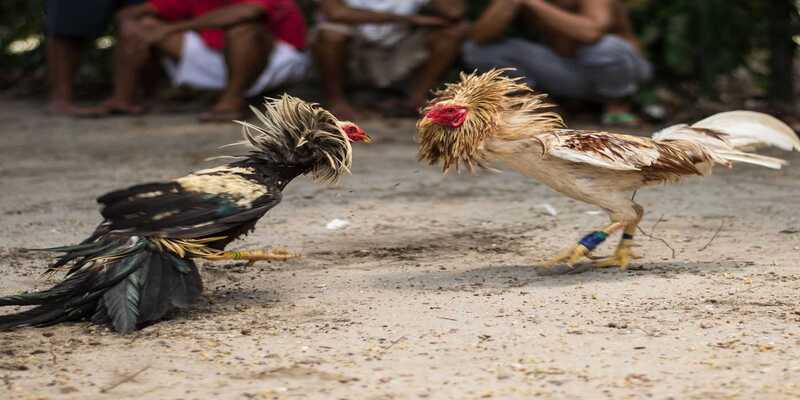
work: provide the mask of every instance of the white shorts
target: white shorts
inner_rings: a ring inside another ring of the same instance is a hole
[[[227,81],[227,72],[224,57],[221,52],[207,46],[198,33],[188,30],[184,35],[184,41],[181,57],[178,62],[168,58],[163,59],[164,66],[174,85],[185,85],[198,88],[209,89],[223,89]],[[252,86],[246,93],[247,96],[253,96],[270,89],[300,81],[305,77],[310,63],[308,56],[285,42],[276,39],[271,53],[268,64]]]

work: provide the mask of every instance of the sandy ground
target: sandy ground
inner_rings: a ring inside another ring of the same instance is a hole
[[[703,180],[642,191],[637,198],[647,208],[643,229],[663,240],[640,237],[645,258],[629,270],[580,268],[574,273],[549,273],[538,267],[543,260],[606,222],[606,216],[513,173],[441,176],[439,170],[416,163],[411,121],[363,123],[378,143],[356,149],[354,174],[336,187],[321,187],[302,177],[286,188],[283,201],[238,248],[284,246],[305,256],[290,262],[254,265],[201,263],[206,292],[194,308],[126,337],[84,323],[0,333],[0,396],[5,399],[210,399],[395,399],[552,398],[759,399],[800,398],[800,278],[797,259],[800,252],[800,155],[788,156],[795,165],[781,172],[743,166]],[[48,263],[47,255],[23,253],[20,248],[76,243],[100,221],[93,198],[109,190],[131,184],[174,177],[207,165],[202,159],[221,153],[216,147],[239,138],[234,125],[198,126],[191,114],[88,120],[42,116],[40,104],[0,101],[0,217],[4,229],[0,235],[1,295],[52,285],[40,275]],[[335,232],[324,226],[335,217],[351,223]],[[610,253],[614,241],[599,250]]]

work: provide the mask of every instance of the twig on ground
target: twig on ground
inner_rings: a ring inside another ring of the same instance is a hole
[[[663,222],[665,214],[662,214],[650,229],[651,234],[654,234],[658,225],[662,222]],[[652,240],[652,237],[651,238]]]
[[[743,289],[726,295],[725,298],[729,298],[734,296],[740,294],[748,292],[768,286],[768,284],[763,284],[759,285],[754,285],[746,289]]]
[[[721,231],[727,219],[723,219],[720,224],[720,225],[710,240],[702,247],[697,252],[701,252],[707,249],[711,244],[717,237]]]
[[[383,349],[384,352],[387,351],[393,347],[393,346],[406,338],[405,336],[402,336],[393,341],[387,346]]]
[[[130,374],[124,376],[120,379],[114,383],[110,385],[100,389],[100,393],[106,393],[115,388],[127,382],[131,381],[150,367],[149,365],[148,365]]]
[[[655,239],[661,241],[666,247],[670,249],[672,254],[670,257],[674,259],[676,256],[676,250],[664,239],[650,234],[644,231],[641,227],[637,226],[638,231],[647,237],[651,239]]]

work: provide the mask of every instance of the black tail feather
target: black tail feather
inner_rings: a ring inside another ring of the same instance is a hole
[[[198,297],[203,289],[197,268],[191,259],[183,259],[161,250],[146,239],[132,238],[125,240],[113,239],[101,240],[96,243],[54,249],[66,253],[57,263],[63,264],[79,259],[64,280],[50,289],[0,298],[0,306],[23,305],[38,305],[34,308],[13,314],[0,316],[0,330],[28,326],[45,326],[71,320],[90,320],[95,323],[110,323],[118,333],[128,333],[147,323],[155,322],[175,307],[186,307]]]

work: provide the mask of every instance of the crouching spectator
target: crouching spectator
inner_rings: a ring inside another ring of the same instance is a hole
[[[475,24],[471,33],[471,41],[466,43],[464,49],[464,61],[473,68],[485,70],[495,67],[513,67],[518,70],[512,73],[523,77],[529,85],[558,97],[601,101],[605,104],[604,124],[635,125],[640,121],[631,111],[627,98],[637,92],[640,84],[650,79],[653,69],[641,53],[624,5],[617,0],[493,0]],[[521,22],[527,27],[534,27],[540,41],[536,42],[518,38],[503,37],[513,22]]]
[[[123,10],[119,15],[120,31],[114,57],[114,87],[112,95],[95,111],[99,114],[124,113],[140,113],[144,110],[137,98],[141,70],[154,56],[163,58],[167,72],[174,84],[222,91],[211,110],[201,115],[200,120],[205,122],[226,121],[245,117],[246,97],[302,79],[310,62],[302,51],[305,46],[306,25],[300,9],[293,0],[149,0],[149,2]]]
[[[468,30],[468,24],[462,20],[465,10],[464,0],[320,0],[320,21],[314,37],[313,51],[320,68],[324,95],[332,112],[341,118],[353,119],[356,113],[345,95],[345,86],[348,81],[380,88],[387,88],[402,82],[410,82],[406,100],[391,107],[394,115],[416,115],[418,108],[423,105],[429,92],[457,58]],[[418,14],[423,7],[428,9],[432,15]]]
[[[44,29],[47,39],[47,47],[46,51],[50,85],[50,92],[48,109],[50,113],[73,115],[81,113],[82,109],[76,107],[73,102],[73,82],[77,73],[80,62],[81,48],[87,41],[94,39],[106,32],[114,16],[118,9],[143,2],[145,0],[44,0]]]

